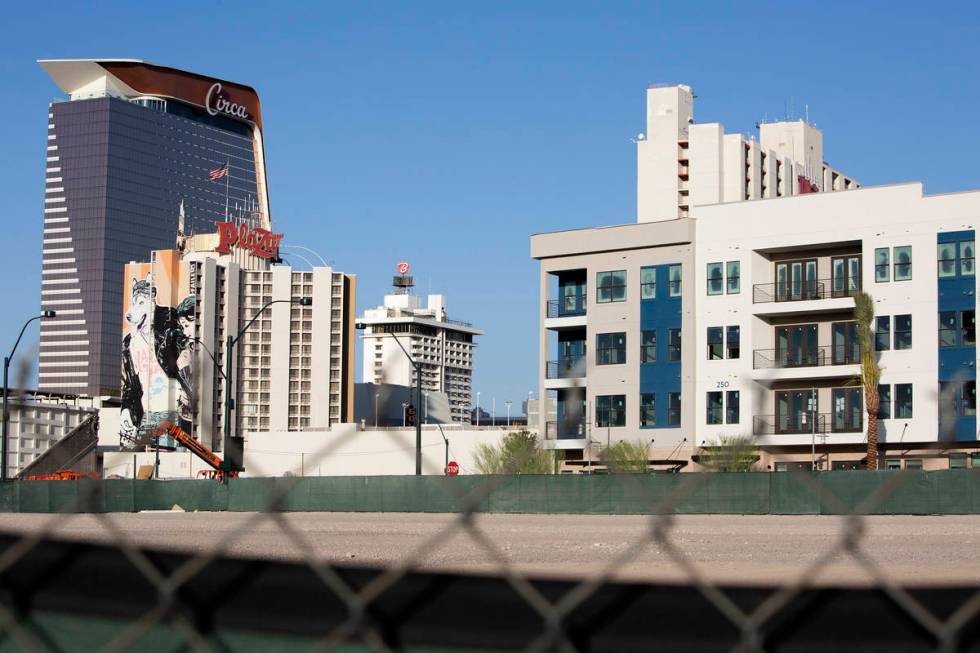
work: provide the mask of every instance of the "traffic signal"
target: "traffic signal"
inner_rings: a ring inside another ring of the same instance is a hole
[[[414,405],[409,404],[406,409],[406,417],[405,422],[406,426],[415,426],[416,414],[416,410]]]

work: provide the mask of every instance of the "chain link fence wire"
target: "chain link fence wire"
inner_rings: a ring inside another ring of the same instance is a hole
[[[193,554],[166,553],[139,546],[112,511],[126,482],[133,486],[134,506],[154,504],[153,490],[168,482],[137,481],[20,482],[31,497],[4,498],[3,509],[51,511],[44,524],[24,534],[0,528],[0,647],[6,650],[261,650],[527,650],[532,651],[703,650],[755,651],[848,649],[853,650],[980,650],[977,636],[980,590],[964,587],[928,590],[903,587],[866,545],[866,515],[906,508],[910,512],[928,511],[949,489],[966,487],[980,501],[980,471],[965,470],[969,478],[938,481],[916,472],[868,472],[749,474],[682,473],[659,478],[640,474],[579,477],[444,477],[441,465],[425,459],[423,478],[404,483],[405,491],[424,492],[426,501],[454,517],[403,554],[396,563],[376,570],[340,566],[319,552],[315,542],[285,516],[290,510],[345,506],[343,498],[318,496],[325,488],[297,475],[273,479],[231,479],[231,484],[251,490],[237,493],[214,481],[189,481],[195,492],[187,496],[192,507],[220,506],[249,513],[234,533]],[[790,578],[758,588],[728,587],[716,583],[676,541],[677,514],[686,512],[749,512],[844,514],[835,543]],[[623,506],[648,518],[647,528],[601,568],[573,581],[531,579],[481,526],[479,515],[494,506],[519,512],[529,494],[560,512],[575,512],[587,491],[591,512],[611,512]],[[425,565],[453,538],[469,537],[490,567],[480,578],[426,571]],[[270,524],[302,560],[301,564],[235,558],[232,547],[254,530]],[[685,578],[681,584],[627,583],[616,575],[651,547],[656,547]],[[870,590],[819,589],[820,574],[843,553],[873,580]],[[91,514],[107,536],[110,544],[67,543],[54,536],[82,514]],[[418,496],[388,497],[386,510],[419,506]],[[344,442],[339,437],[306,461],[311,466],[331,455]],[[250,475],[262,476],[261,466],[250,460]],[[371,482],[350,478],[362,490]],[[931,491],[931,504],[919,495]]]

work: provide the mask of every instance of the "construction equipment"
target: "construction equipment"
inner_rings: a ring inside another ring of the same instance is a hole
[[[63,437],[55,442],[32,462],[23,467],[16,477],[21,480],[75,480],[65,475],[70,472],[79,474],[79,478],[101,478],[101,460],[97,451],[99,422],[99,414],[95,411],[82,422]]]
[[[211,467],[214,470],[203,470],[204,474],[199,473],[198,475],[223,481],[226,473],[221,470],[222,458],[188,434],[184,430],[168,421],[164,421],[159,424],[153,434],[153,438],[156,439],[167,434]],[[228,478],[238,478],[238,471],[227,472]]]
[[[102,477],[96,472],[79,472],[68,470],[64,470],[49,474],[25,476],[22,480],[34,481],[39,480],[43,481],[50,480],[71,480],[90,479],[101,480]]]

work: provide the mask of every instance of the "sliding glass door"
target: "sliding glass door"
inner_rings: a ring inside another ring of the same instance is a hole
[[[795,301],[816,298],[817,280],[817,264],[816,259],[780,262],[776,264],[776,301]]]

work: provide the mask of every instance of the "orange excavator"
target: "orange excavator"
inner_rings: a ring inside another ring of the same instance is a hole
[[[216,479],[223,482],[226,474],[230,478],[238,478],[238,471],[225,472],[221,470],[222,458],[177,426],[168,421],[164,421],[159,424],[153,435],[155,439],[167,434],[211,467],[212,469],[199,471],[197,477],[201,478]]]

